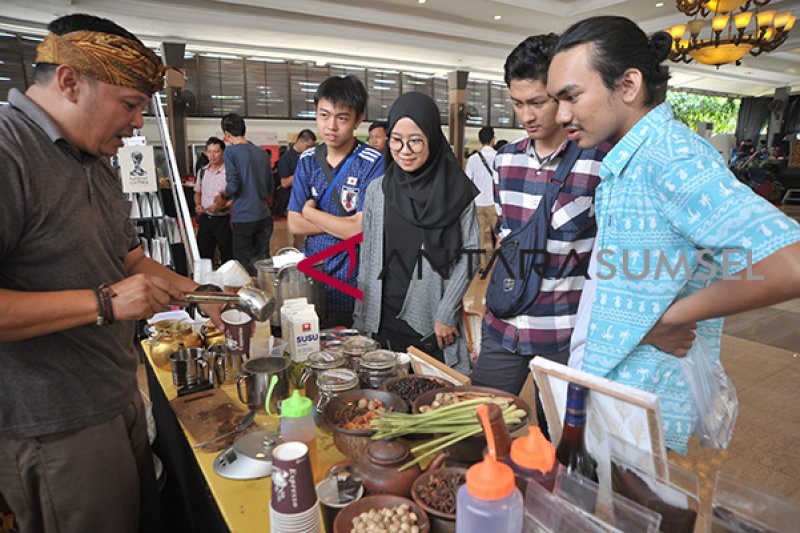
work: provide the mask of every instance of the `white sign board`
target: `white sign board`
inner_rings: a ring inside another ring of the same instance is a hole
[[[614,382],[537,356],[531,362],[531,369],[537,384],[553,442],[559,443],[566,408],[567,386],[571,382],[584,386],[590,390],[587,400],[587,424],[585,436],[586,447],[598,462],[598,475],[601,487],[610,487],[609,434],[646,452],[638,457],[628,457],[631,463],[646,471],[668,479],[666,447],[664,442],[657,395]]]
[[[157,191],[157,178],[154,159],[153,147],[150,145],[136,145],[134,146],[125,146],[119,149],[117,155],[120,171],[120,177],[122,182],[123,192],[129,193],[153,192]]]

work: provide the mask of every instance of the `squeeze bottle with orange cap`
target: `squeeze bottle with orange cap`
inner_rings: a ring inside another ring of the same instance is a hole
[[[494,437],[488,417],[488,409],[484,403],[476,408],[487,439],[489,452],[482,461],[469,468],[466,475],[466,483],[458,490],[456,509],[456,533],[521,533],[523,520],[523,498],[520,490],[516,487],[514,473],[510,466],[497,461]]]
[[[517,486],[524,495],[526,493],[528,481],[535,481],[551,492],[554,487],[557,469],[555,448],[552,443],[545,438],[538,426],[530,425],[528,435],[516,438],[512,443],[507,462],[515,472]]]

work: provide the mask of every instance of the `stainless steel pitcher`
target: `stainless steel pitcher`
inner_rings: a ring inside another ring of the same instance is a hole
[[[265,404],[270,382],[273,375],[277,375],[278,379],[271,396],[271,411],[277,412],[277,402],[288,397],[289,391],[288,370],[290,363],[288,358],[271,356],[251,359],[242,366],[242,376],[237,379],[237,391],[240,400],[252,410],[261,411],[265,410]]]
[[[294,298],[306,297],[309,303],[315,305],[315,310],[322,323],[325,316],[325,294],[323,284],[307,276],[299,271],[296,264],[289,264],[279,268],[274,266],[273,258],[256,261],[258,287],[262,290],[269,293],[274,297],[276,304],[270,319],[272,325],[280,324],[280,310],[286,300]],[[291,252],[298,252],[296,248],[287,247],[277,251],[273,256],[277,256]]]

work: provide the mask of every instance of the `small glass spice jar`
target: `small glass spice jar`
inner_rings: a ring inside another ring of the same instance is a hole
[[[345,364],[345,357],[340,353],[334,351],[322,350],[321,351],[313,352],[308,356],[305,366],[303,379],[306,397],[310,398],[316,405],[319,395],[319,391],[317,385],[317,380],[319,376],[323,371],[343,367]]]
[[[352,370],[345,368],[337,368],[329,370],[323,370],[317,377],[316,384],[318,391],[318,398],[316,403],[318,426],[325,426],[321,422],[325,422],[325,418],[324,414],[325,408],[332,399],[345,392],[357,389],[359,386],[359,380],[357,374]]]
[[[319,339],[321,348],[325,350],[325,348],[329,342],[338,342],[338,337],[335,332],[329,331],[322,331],[319,335]]]
[[[353,337],[359,336],[362,334],[356,329],[344,329],[337,332],[337,336],[344,341]]]
[[[334,340],[326,342],[324,349],[329,352],[337,353],[343,355],[343,342],[339,340]]]
[[[346,357],[348,367],[358,372],[360,359],[367,353],[379,349],[380,345],[374,340],[369,337],[359,335],[349,338],[343,342],[342,347],[343,353]]]
[[[396,353],[388,350],[376,350],[365,354],[361,359],[358,371],[359,381],[362,388],[369,389],[378,389],[388,379],[398,375],[398,358]]]

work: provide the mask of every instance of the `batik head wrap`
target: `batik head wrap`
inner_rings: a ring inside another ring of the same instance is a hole
[[[70,65],[82,74],[103,82],[137,90],[149,96],[161,89],[163,85],[164,67],[155,53],[138,41],[114,34],[82,30],[59,35],[50,32],[37,48],[36,63],[61,64]]]

